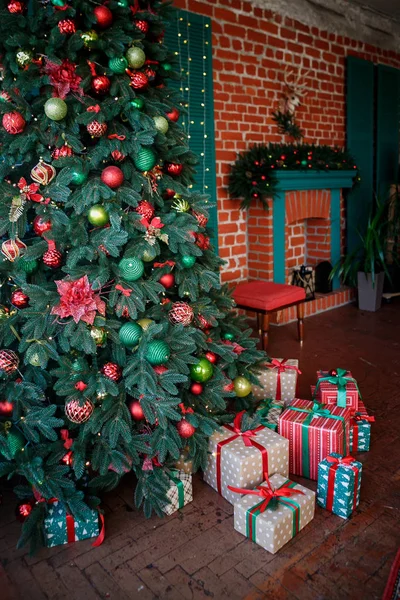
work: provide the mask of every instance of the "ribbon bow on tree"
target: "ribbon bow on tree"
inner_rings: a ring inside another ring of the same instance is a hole
[[[264,473],[265,481],[267,485],[263,486],[258,486],[256,489],[252,490],[237,488],[228,485],[228,489],[236,493],[247,495],[252,495],[257,496],[264,500],[262,504],[258,508],[259,512],[262,513],[266,510],[271,500],[275,499],[279,500],[279,498],[287,498],[297,494],[305,495],[303,494],[305,493],[300,490],[289,487],[285,485],[277,489],[272,486],[267,473]]]
[[[185,407],[184,403],[180,403],[179,406],[180,409],[183,415],[188,414],[193,414],[194,412],[194,410],[190,407]]]
[[[115,289],[119,291],[126,297],[130,297],[131,294],[133,290],[128,288],[124,288],[121,284],[117,284],[115,287]]]

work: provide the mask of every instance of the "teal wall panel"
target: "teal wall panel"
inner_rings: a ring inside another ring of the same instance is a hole
[[[397,181],[399,158],[399,134],[400,112],[400,71],[396,69],[382,65],[377,65],[377,83],[376,120],[377,124],[376,131],[376,191],[379,198],[384,199],[388,197],[390,185]]]

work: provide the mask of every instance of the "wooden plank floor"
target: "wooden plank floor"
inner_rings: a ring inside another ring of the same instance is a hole
[[[162,520],[155,517],[147,521],[133,506],[132,480],[127,475],[120,487],[105,497],[107,536],[102,547],[92,549],[90,540],[42,551],[31,559],[24,550],[15,551],[20,526],[14,519],[15,502],[7,492],[0,510],[0,596],[2,600],[15,599],[90,600],[99,598],[192,600],[197,599],[320,599],[380,599],[400,540],[400,303],[398,299],[375,314],[361,313],[352,305],[313,317],[306,321],[306,339],[302,350],[296,342],[294,324],[271,330],[270,354],[279,357],[298,357],[302,373],[299,394],[306,399],[317,368],[347,367],[358,380],[366,405],[377,421],[373,427],[372,450],[357,456],[364,463],[360,507],[348,522],[318,508],[313,522],[277,554],[271,555],[233,530],[232,507],[196,476],[194,483],[194,501],[178,514]],[[315,482],[305,483],[315,490]]]

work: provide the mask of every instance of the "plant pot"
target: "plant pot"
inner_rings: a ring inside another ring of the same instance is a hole
[[[384,281],[385,276],[384,272],[377,273],[375,276],[375,281],[373,286],[371,273],[367,274],[363,272],[357,272],[358,288],[358,301],[359,309],[362,310],[376,312],[381,306]]]

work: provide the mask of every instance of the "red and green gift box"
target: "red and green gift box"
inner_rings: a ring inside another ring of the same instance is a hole
[[[349,517],[359,504],[362,472],[362,464],[354,459],[352,456],[343,456],[337,453],[333,453],[319,463],[318,476],[317,499],[318,505],[335,514],[345,519]]]
[[[334,451],[346,455],[349,447],[350,422],[351,412],[349,408],[343,408],[336,406],[324,406],[317,402],[297,399],[281,414],[279,421],[279,433],[289,440],[289,472],[297,475],[301,475],[310,479],[317,480],[318,476],[318,463]]]
[[[368,415],[366,408],[363,402],[359,399],[359,404],[358,411],[351,417],[350,428],[350,452],[364,452],[369,451],[370,447],[371,433],[371,423],[375,422],[375,417]]]
[[[313,519],[315,508],[315,493],[299,484],[291,481],[282,475],[276,474],[269,478],[266,473],[264,482],[256,488],[251,490],[231,487],[231,492],[242,495],[234,504],[234,525],[235,529],[270,552],[275,553],[295,536]]]
[[[96,510],[87,510],[87,518],[83,519],[78,519],[68,513],[63,503],[55,499],[49,501],[46,508],[46,516],[43,523],[44,531],[44,539],[47,547],[51,547],[74,542],[94,537],[98,537],[92,545],[99,546],[104,539],[104,520],[103,515]]]
[[[271,475],[275,473],[288,474],[289,456],[289,441],[270,429],[263,426],[254,427],[253,429],[243,430],[242,422],[244,411],[237,414],[233,424],[225,425],[211,436],[209,440],[209,447],[208,462],[203,474],[204,480],[229,502],[233,504],[237,499],[236,494],[229,490],[228,485],[250,489],[261,483],[264,479],[264,473]]]
[[[320,403],[328,405],[336,405],[341,408],[348,407],[354,411],[358,410],[359,397],[361,397],[357,382],[352,376],[351,372],[344,369],[339,368],[329,371],[317,371],[317,382],[313,392],[313,398],[316,398]]]

